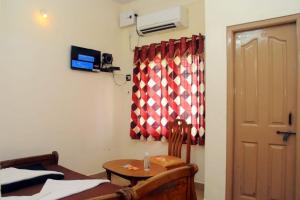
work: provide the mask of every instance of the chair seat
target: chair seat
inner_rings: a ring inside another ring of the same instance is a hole
[[[177,157],[173,156],[164,155],[160,155],[158,156],[154,156],[150,157],[150,161],[154,163],[164,167],[169,170],[169,169],[173,169],[184,165],[186,164],[183,160]]]

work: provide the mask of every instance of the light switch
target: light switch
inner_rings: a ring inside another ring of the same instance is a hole
[[[131,76],[132,75],[128,74],[126,76],[126,81],[131,81]]]

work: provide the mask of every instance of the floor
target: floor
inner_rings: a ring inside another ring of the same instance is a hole
[[[128,186],[129,184],[130,183],[126,180],[117,176],[113,175],[112,176],[112,183],[123,186]],[[204,190],[203,185],[197,184],[195,186],[197,196],[197,200],[203,200],[204,198]],[[98,174],[90,176],[92,178],[106,178],[106,177],[105,173],[100,173],[102,174]]]

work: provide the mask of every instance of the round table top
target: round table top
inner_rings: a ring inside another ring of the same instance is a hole
[[[104,163],[103,168],[117,174],[129,177],[144,178],[148,178],[156,175],[167,170],[163,167],[157,164],[151,162],[150,166],[150,170],[144,170],[144,161],[142,160],[128,159],[122,159],[120,160],[114,160]],[[130,165],[137,168],[136,170],[126,168],[129,164]]]

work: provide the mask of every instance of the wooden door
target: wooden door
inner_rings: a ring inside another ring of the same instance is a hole
[[[234,78],[235,82],[234,109],[234,162],[233,171],[234,199],[239,200],[291,200],[295,199],[296,136],[291,134],[286,141],[283,141],[283,134],[277,134],[277,131],[286,132],[296,132],[296,99],[297,93],[296,89],[297,73],[296,24],[282,25],[236,33],[234,37],[235,42],[234,59]]]

